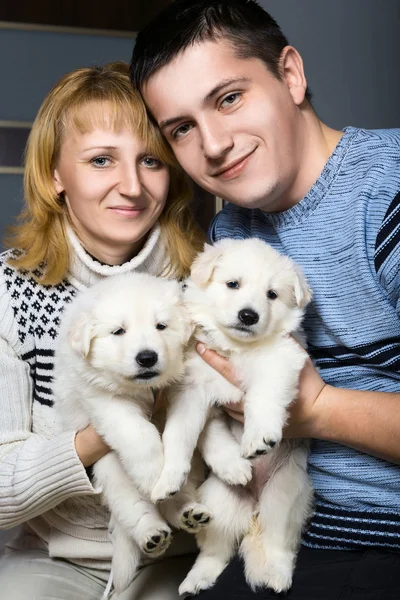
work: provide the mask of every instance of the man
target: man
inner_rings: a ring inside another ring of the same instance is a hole
[[[200,186],[230,202],[213,222],[209,236],[215,241],[223,237],[260,237],[301,265],[315,296],[305,319],[310,354],[321,375],[309,360],[302,374],[298,399],[293,408],[285,436],[314,438],[308,467],[316,490],[316,511],[303,541],[291,591],[286,596],[292,599],[317,600],[347,598],[399,598],[400,586],[400,360],[397,353],[400,346],[400,246],[400,130],[374,132],[352,128],[336,132],[322,123],[312,108],[301,57],[285,38],[275,21],[253,0],[178,0],[138,35],[132,59],[131,75],[183,168]],[[277,595],[267,589],[255,594],[245,586],[241,565],[236,560],[224,572],[214,588],[200,594],[200,598],[273,598]],[[202,347],[204,359],[235,383],[229,363]],[[240,419],[240,407],[230,413]]]

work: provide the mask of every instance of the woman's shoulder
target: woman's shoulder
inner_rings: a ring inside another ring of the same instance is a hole
[[[54,339],[57,333],[61,314],[66,304],[71,302],[76,292],[75,288],[66,280],[54,285],[44,285],[40,283],[40,279],[43,274],[44,265],[40,265],[33,270],[27,270],[16,267],[10,261],[20,255],[20,251],[12,249],[0,254],[0,297],[3,308],[11,309],[18,326],[19,336],[22,340],[28,335],[34,333],[39,337],[47,334]]]
[[[0,254],[0,280],[2,285],[8,290],[14,287],[20,287],[29,282],[31,286],[35,284],[42,275],[43,269],[39,267],[37,269],[31,270],[20,268],[17,265],[13,264],[13,260],[18,258],[24,253],[16,248],[12,248],[5,251]]]

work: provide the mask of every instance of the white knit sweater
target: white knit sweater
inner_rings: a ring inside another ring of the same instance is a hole
[[[11,251],[0,254],[0,524],[2,530],[25,522],[48,548],[50,557],[62,557],[87,566],[110,568],[111,546],[107,533],[109,514],[100,501],[75,450],[74,439],[76,433],[62,432],[56,421],[51,386],[54,350],[63,307],[81,290],[108,276],[129,271],[138,271],[159,275],[168,263],[160,238],[160,228],[156,226],[139,254],[129,262],[119,266],[102,265],[87,254],[72,231],[68,232],[73,256],[68,277],[57,286],[39,286],[30,273],[18,271],[6,263]]]

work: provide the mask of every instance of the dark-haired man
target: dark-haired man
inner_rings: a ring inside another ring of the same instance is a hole
[[[177,0],[138,36],[132,60],[131,75],[185,171],[202,187],[230,202],[212,223],[210,238],[259,236],[302,266],[315,296],[305,320],[310,354],[320,369],[321,376],[309,361],[302,375],[298,399],[294,406],[285,435],[314,438],[309,466],[316,493],[316,511],[303,540],[293,584],[286,598],[308,600],[375,597],[390,600],[399,597],[400,589],[400,311],[400,130],[374,132],[352,128],[336,132],[321,122],[311,106],[301,56],[289,43],[274,20],[253,0]],[[273,598],[275,593],[264,589],[255,595],[246,586],[241,568],[235,561],[224,572],[214,588],[201,594],[201,598]],[[202,357],[234,382],[234,375],[224,360],[206,349]]]

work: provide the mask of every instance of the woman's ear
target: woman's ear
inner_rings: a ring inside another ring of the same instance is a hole
[[[61,179],[59,173],[57,169],[54,169],[53,174],[53,182],[55,190],[58,195],[62,194],[65,190],[65,189],[61,181]]]

